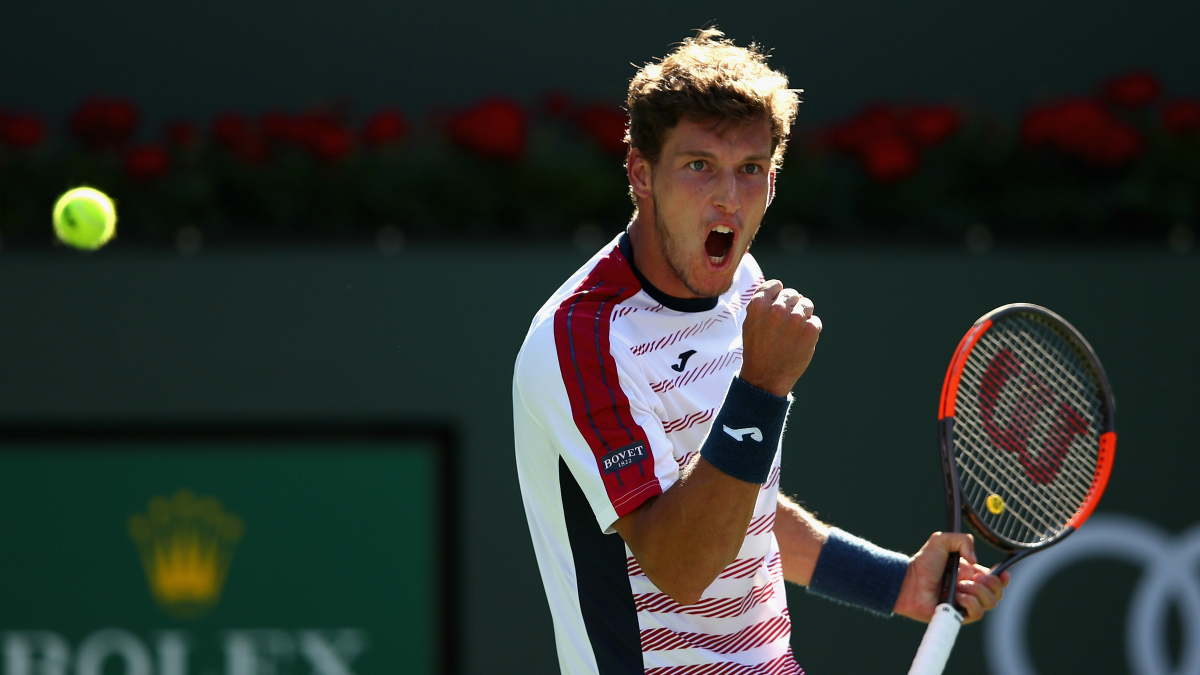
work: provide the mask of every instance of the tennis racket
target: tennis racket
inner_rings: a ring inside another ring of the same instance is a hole
[[[939,431],[948,531],[959,532],[964,516],[981,538],[1008,554],[991,572],[997,575],[1023,558],[1062,541],[1086,521],[1100,499],[1111,472],[1116,443],[1114,399],[1101,364],[1090,345],[1074,327],[1046,308],[1027,303],[1002,306],[981,317],[960,341],[944,379],[939,412]],[[941,675],[965,615],[953,602],[960,557],[954,554],[947,564],[940,588],[939,601],[908,675]]]

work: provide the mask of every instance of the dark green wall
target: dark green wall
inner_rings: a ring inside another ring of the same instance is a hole
[[[556,667],[549,619],[528,537],[514,471],[509,399],[511,366],[533,311],[586,256],[566,248],[413,248],[391,258],[361,249],[256,250],[204,253],[195,257],[121,250],[118,243],[100,254],[0,252],[0,424],[90,422],[400,421],[444,422],[457,428],[461,445],[463,649],[468,673],[551,673]],[[799,385],[786,441],[784,488],[831,521],[886,546],[912,552],[943,521],[933,415],[947,360],[962,333],[981,313],[1013,300],[1044,304],[1063,314],[1088,336],[1107,368],[1118,398],[1120,441],[1113,480],[1100,511],[1138,515],[1175,532],[1200,520],[1193,494],[1200,456],[1192,431],[1200,364],[1195,335],[1200,331],[1200,257],[1150,252],[1071,253],[1003,252],[980,258],[951,252],[883,251],[871,252],[814,251],[791,257],[767,250],[759,257],[764,269],[813,297],[826,327],[813,365]],[[797,593],[791,595],[797,657],[811,673],[903,672],[920,637],[922,627],[899,619],[885,621]],[[1093,564],[1050,611],[1096,618],[1097,632],[1067,637],[1093,672],[1115,672],[1124,659],[1122,621],[1136,574]],[[981,630],[966,628],[950,672],[981,672],[983,666]],[[1033,641],[1040,663],[1055,657]]]
[[[530,99],[555,86],[582,95],[620,99],[636,64],[647,62],[700,26],[714,20],[742,44],[756,39],[774,50],[773,62],[806,92],[802,121],[826,120],[880,99],[955,99],[1007,116],[1039,97],[1090,92],[1097,81],[1132,68],[1152,68],[1178,94],[1200,95],[1199,4],[1177,0],[1014,0],[1003,4],[969,3],[956,0],[765,1],[738,4],[719,0],[549,2],[545,0],[409,2],[393,0],[115,0],[87,3],[70,0],[4,3],[0,24],[0,106],[29,108],[60,120],[83,96],[98,92],[129,96],[142,105],[155,134],[164,120],[179,116],[204,118],[229,108],[255,113],[274,107],[292,109],[345,99],[362,109],[391,103],[417,114],[436,101],[458,104],[496,91]]]

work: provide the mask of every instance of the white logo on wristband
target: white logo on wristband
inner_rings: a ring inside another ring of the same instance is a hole
[[[722,425],[724,432],[739,442],[743,441],[745,437],[748,433],[755,442],[763,442],[763,435],[759,428],[755,427],[750,427],[739,429],[732,429],[726,425]]]

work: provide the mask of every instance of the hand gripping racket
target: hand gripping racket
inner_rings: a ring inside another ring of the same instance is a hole
[[[939,412],[939,431],[948,531],[959,532],[963,515],[982,538],[1009,555],[990,572],[997,575],[1024,557],[1062,541],[1089,517],[1103,493],[1111,471],[1116,442],[1113,396],[1099,359],[1081,334],[1057,314],[1034,304],[1005,305],[981,317],[961,340],[944,379]],[[938,603],[908,675],[941,675],[963,620],[963,611],[953,604],[960,557],[953,554],[944,572]]]

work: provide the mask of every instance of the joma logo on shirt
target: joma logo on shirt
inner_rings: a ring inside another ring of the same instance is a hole
[[[643,476],[645,475],[641,462],[648,458],[644,442],[640,441],[635,442],[617,449],[602,457],[603,474],[616,474],[619,485],[623,486],[620,475],[620,470],[636,463]]]

